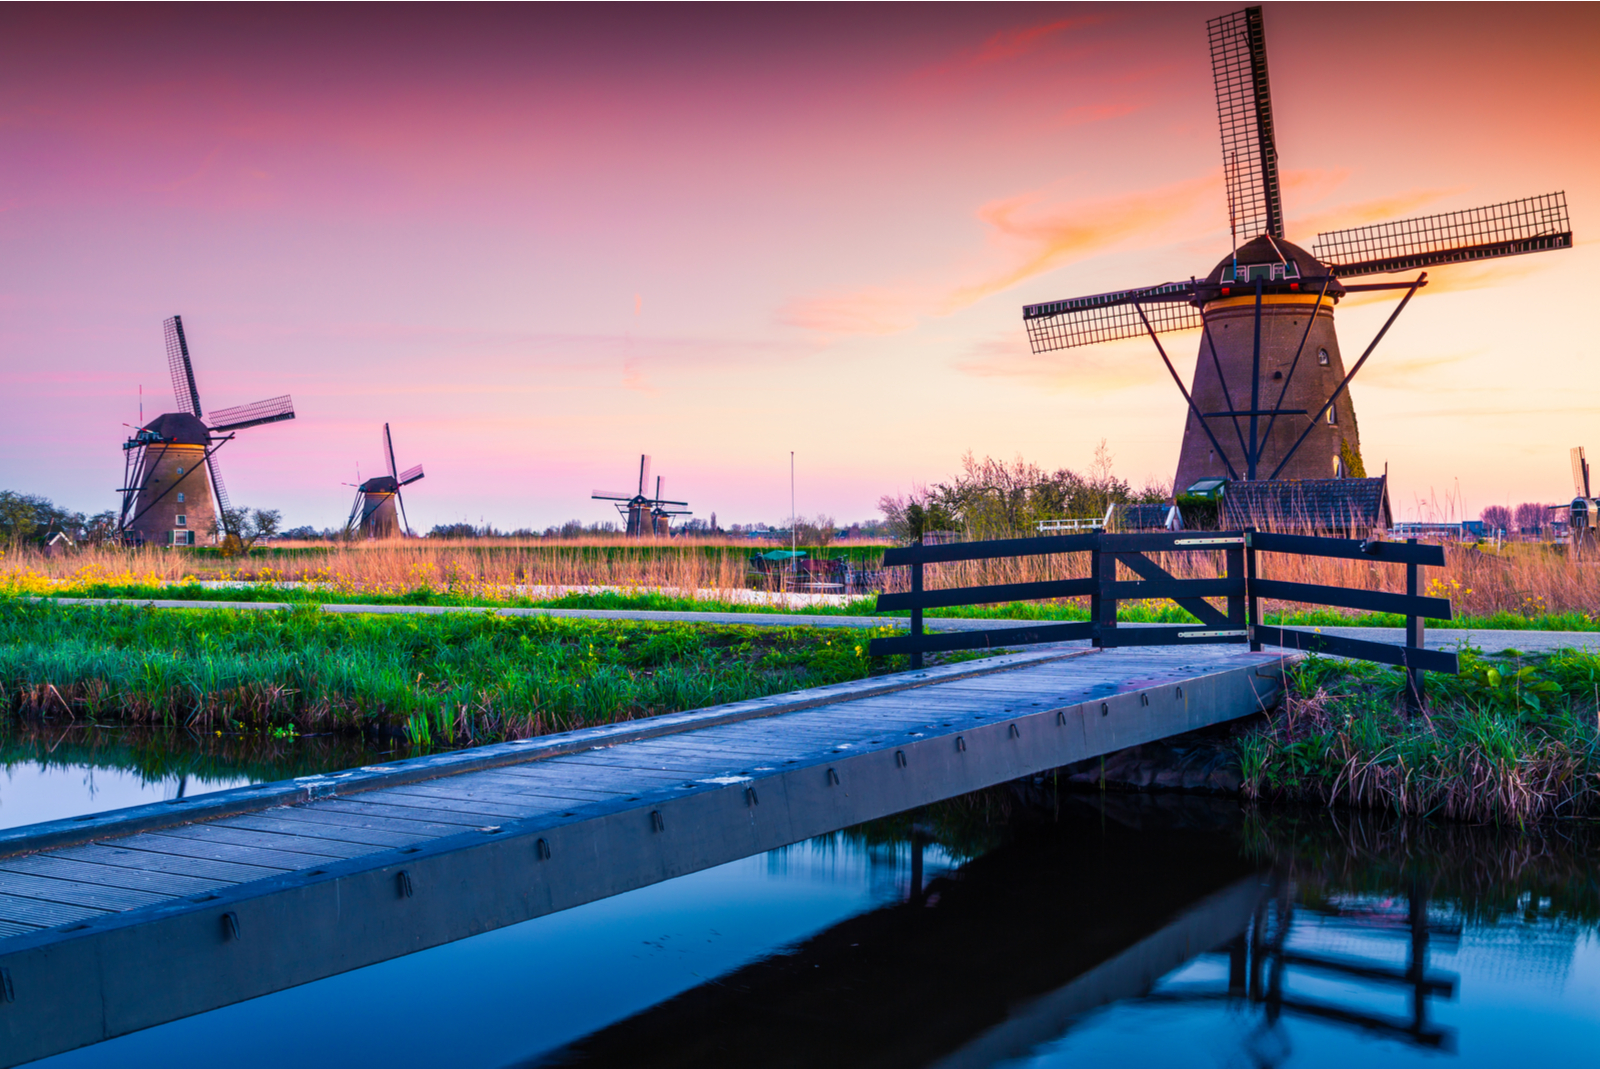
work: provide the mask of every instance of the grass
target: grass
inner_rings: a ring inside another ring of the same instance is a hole
[[[4,599],[0,601],[0,703],[29,717],[160,724],[205,731],[326,731],[401,730],[418,745],[523,737],[728,702],[865,677],[872,667],[865,649],[873,631],[644,623],[478,614],[404,616],[323,614],[308,606],[273,612],[159,610],[135,607],[80,607]]]
[[[1402,673],[1371,665],[1309,657],[1288,672],[1286,699],[1265,724],[1236,739],[1247,798],[1302,801],[1389,810],[1403,815],[1500,824],[1522,824],[1550,817],[1589,817],[1600,813],[1600,655],[1569,650],[1549,655],[1485,658],[1464,650],[1459,676],[1428,675],[1428,703],[1423,715],[1409,718],[1401,707]]]

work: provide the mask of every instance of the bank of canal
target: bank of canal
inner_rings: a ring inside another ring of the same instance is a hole
[[[1425,824],[1299,808],[1249,809],[1227,800],[1172,795],[1054,794],[1045,780],[952,801],[37,1062],[48,1067],[227,1065],[444,1064],[455,1066],[892,1066],[1239,1065],[1433,1065],[1441,1053],[1466,1066],[1500,1066],[1529,1058],[1582,1063],[1600,1037],[1600,834],[1580,821],[1516,831]]]

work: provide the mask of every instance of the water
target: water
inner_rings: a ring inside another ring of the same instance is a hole
[[[380,1064],[650,1066],[1251,1066],[1504,1066],[1534,1059],[1588,1065],[1600,1039],[1600,832],[1570,825],[1523,834],[1456,827],[1425,828],[1317,810],[1246,813],[1232,802],[1171,796],[1033,796],[996,791],[981,801],[939,807],[780,850],[37,1062],[49,1067]],[[67,815],[175,792],[169,769],[188,768],[193,790],[353,763],[340,743],[301,740],[280,744],[276,759],[249,740],[161,747],[127,735],[112,740],[56,739],[53,754],[14,744],[0,789],[0,816]]]

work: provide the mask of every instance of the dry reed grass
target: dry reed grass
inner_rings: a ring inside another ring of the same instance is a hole
[[[565,541],[465,540],[403,540],[345,545],[283,543],[283,554],[237,560],[152,547],[135,550],[100,548],[50,556],[28,549],[0,554],[0,593],[25,594],[67,593],[92,587],[171,586],[194,580],[315,583],[334,593],[404,596],[421,590],[492,601],[521,596],[527,587],[540,587],[541,597],[598,586],[640,593],[691,593],[726,599],[765,582],[748,571],[747,557],[767,544],[739,539],[675,539],[665,542],[594,538]],[[1564,547],[1517,542],[1494,552],[1463,545],[1446,544],[1446,567],[1424,570],[1425,594],[1451,598],[1457,614],[1487,618],[1502,613],[1529,619],[1558,614],[1600,621],[1600,563],[1572,561]],[[927,565],[924,584],[929,589],[1074,578],[1090,574],[1087,553]],[[1262,553],[1258,559],[1264,577],[1349,588],[1404,592],[1405,569],[1391,564]],[[1180,578],[1211,578],[1224,573],[1222,553],[1153,554],[1161,565]],[[887,590],[907,590],[910,569],[894,568],[885,572]],[[1270,613],[1290,607],[1269,601],[1263,608]]]

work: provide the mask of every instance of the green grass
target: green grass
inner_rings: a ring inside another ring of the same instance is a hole
[[[694,708],[864,677],[872,668],[865,648],[874,631],[850,629],[767,628],[486,615],[327,615],[308,605],[280,611],[178,611],[133,607],[65,606],[0,600],[0,700],[11,710],[33,716],[179,725],[208,731],[262,730],[291,725],[301,732],[401,727],[417,743],[518,737]]]
[[[210,588],[190,584],[164,587],[116,585],[90,586],[52,597],[71,597],[228,602],[277,602],[297,604],[358,604],[454,607],[500,607],[810,615],[908,617],[908,611],[877,612],[873,595],[856,598],[842,606],[825,605],[790,607],[699,599],[654,593],[573,593],[557,598],[483,599],[423,587],[403,595],[335,592],[263,585],[232,588]],[[1503,611],[1487,616],[1458,616],[1450,621],[1427,620],[1426,627],[1437,630],[1600,631],[1600,620],[1581,612],[1549,613],[1532,616]],[[994,605],[954,607],[926,611],[927,618],[996,619],[1072,622],[1089,619],[1087,606],[1056,602],[1015,602]],[[1344,614],[1329,610],[1266,612],[1263,622],[1276,625],[1311,627],[1404,627],[1403,616],[1380,613]],[[1173,604],[1122,603],[1117,618],[1124,623],[1197,624],[1196,618]]]
[[[1289,671],[1287,698],[1264,725],[1237,738],[1246,796],[1373,807],[1410,815],[1496,823],[1521,823],[1545,817],[1584,817],[1600,813],[1600,656],[1575,650],[1534,657],[1517,655],[1489,658],[1464,650],[1459,676],[1427,675],[1428,703],[1425,715],[1410,718],[1402,708],[1402,673],[1377,666],[1310,657]]]

